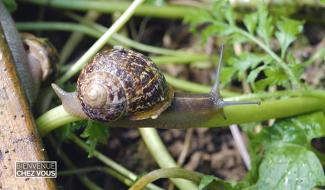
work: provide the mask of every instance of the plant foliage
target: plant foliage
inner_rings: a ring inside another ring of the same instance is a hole
[[[246,79],[254,91],[260,91],[274,86],[288,89],[300,87],[300,78],[303,72],[303,67],[290,51],[290,47],[303,31],[304,22],[283,16],[275,16],[270,13],[265,5],[260,5],[255,12],[245,15],[240,19],[228,2],[229,1],[215,1],[213,8],[209,11],[197,11],[186,16],[185,21],[190,24],[192,31],[201,33],[203,44],[209,38],[213,36],[222,36],[226,45],[237,43],[249,44],[254,48],[249,52],[244,52],[231,57],[226,57],[227,71],[222,78],[224,83],[229,83],[234,79],[243,80],[243,75],[248,74]],[[324,171],[320,160],[325,157],[311,146],[311,139],[325,136],[325,118],[323,112],[319,112],[302,116],[280,120],[276,121],[271,127],[264,127],[259,132],[255,132],[255,125],[247,125],[244,129],[249,138],[249,145],[252,167],[246,179],[233,186],[228,186],[228,189],[248,189],[246,190],[269,189],[279,190],[286,189],[311,189],[318,186],[325,186],[325,180]],[[210,184],[213,178],[206,177],[202,179],[200,186],[201,189]],[[236,21],[242,19],[242,24]]]

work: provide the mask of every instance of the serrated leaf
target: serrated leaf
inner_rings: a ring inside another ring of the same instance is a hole
[[[280,44],[281,50],[281,57],[283,58],[285,55],[285,53],[290,44],[297,38],[297,35],[301,33],[303,29],[303,24],[304,22],[282,17],[281,19],[276,22],[277,31],[276,31],[275,35],[278,40]]]
[[[264,56],[259,56],[256,54],[251,53],[247,52],[244,52],[237,57],[232,58],[228,61],[232,62],[232,63],[238,72],[238,78],[241,79],[244,73],[250,68],[254,68],[260,63],[264,60]]]
[[[263,90],[267,87],[273,85],[277,85],[282,86],[287,88],[290,86],[290,82],[287,75],[283,70],[284,69],[274,66],[268,66],[263,70],[266,76],[266,78],[258,81],[255,84],[256,90]]]
[[[217,1],[213,1],[212,8],[212,12],[211,12],[215,20],[221,21],[224,20],[225,17],[224,12],[225,14],[224,10],[230,7],[226,5],[229,3],[225,0],[219,0]]]
[[[258,18],[258,14],[256,13],[253,13],[245,15],[244,19],[243,21],[246,27],[251,34],[254,34],[257,24]]]
[[[77,121],[79,122],[75,122],[71,123],[59,128],[57,131],[57,139],[58,137],[59,141],[63,141],[67,139],[69,139],[72,134],[75,134],[75,130],[76,131],[83,127],[83,126],[87,126],[88,121]]]
[[[249,41],[249,39],[245,36],[240,33],[234,31],[233,33],[229,34],[229,40],[226,41],[232,44],[238,43],[237,44],[241,43],[245,43]]]
[[[107,142],[108,136],[108,127],[98,122],[90,121],[88,121],[88,125],[81,135],[80,136],[84,138],[87,138],[86,143],[90,146],[89,153],[89,157],[93,156],[94,151],[96,146],[98,143],[102,143],[103,144]]]
[[[247,82],[251,84],[254,90],[256,88],[255,85],[255,81],[258,75],[264,70],[266,66],[262,66],[260,67],[259,67],[255,69],[254,69],[251,71],[250,72],[247,77]]]
[[[195,28],[197,25],[205,23],[212,23],[214,20],[212,16],[208,11],[202,10],[199,10],[195,11],[191,11],[187,14],[184,17],[184,22],[190,24],[191,28],[191,31],[194,32],[196,31]]]
[[[293,53],[288,52],[287,55],[287,60],[289,64],[290,69],[292,70],[294,75],[296,78],[300,78],[300,77],[304,72],[304,65],[300,64],[299,65],[296,61],[298,60],[291,54]]]
[[[325,185],[325,179],[324,172],[322,168],[321,164],[315,154],[302,146],[291,144],[284,143],[272,148],[272,149],[267,152],[259,168],[259,175],[257,183],[251,187],[246,189],[255,190],[270,190],[268,189],[277,190],[289,189],[300,190],[306,190],[311,189],[316,186]]]
[[[231,6],[232,5],[226,4],[223,10],[224,12],[225,18],[230,25],[235,25],[236,23],[235,24],[236,20],[236,16]]]
[[[234,31],[232,27],[228,27],[228,26],[220,22],[216,22],[211,25],[206,27],[202,32],[202,39],[204,43],[206,42],[208,38],[215,35],[226,36],[232,34]]]
[[[269,41],[273,33],[273,29],[274,29],[272,22],[272,18],[273,19],[271,15],[270,16],[267,8],[266,5],[262,4],[258,9],[258,21],[257,32],[258,36],[262,38],[267,45],[269,45]]]

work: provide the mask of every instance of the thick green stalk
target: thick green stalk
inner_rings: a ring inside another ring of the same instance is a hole
[[[57,8],[66,9],[76,10],[87,11],[91,10],[106,13],[112,13],[118,11],[124,11],[128,6],[130,2],[122,1],[111,1],[91,0],[93,1],[85,0],[74,1],[58,0],[20,0],[20,2],[26,2],[46,6]],[[153,17],[173,19],[183,19],[185,15],[189,13],[199,9],[190,6],[178,5],[180,6],[172,5],[166,5],[161,7],[145,4],[147,5],[142,5],[135,11],[135,15]],[[271,1],[264,1],[268,5],[277,8],[277,6],[292,8],[293,7],[308,7],[325,8],[325,3],[321,3],[317,1],[313,0],[287,1],[289,0],[273,0]],[[231,5],[236,8],[239,8],[245,10],[250,10],[256,8],[260,4],[260,0],[252,0],[248,1],[231,1]],[[211,7],[211,4],[207,3],[200,3],[199,8],[203,8],[207,9]],[[196,2],[195,5],[199,5]]]
[[[276,100],[271,100],[262,102],[260,106],[252,105],[230,106],[224,108],[224,112],[228,119],[224,120],[222,115],[216,111],[215,116],[211,120],[207,121],[206,126],[198,126],[201,127],[216,127],[227,126],[235,123],[240,124],[244,123],[257,121],[261,121],[273,118],[283,118],[316,111],[325,110],[325,98],[321,97],[309,96],[299,97]],[[81,119],[72,116],[64,110],[62,106],[59,106],[47,112],[41,116],[36,120],[40,132],[42,136],[44,136],[53,130],[63,125],[76,121]],[[132,121],[130,121],[130,126],[132,126]]]
[[[166,168],[177,167],[177,165],[175,161],[171,156],[161,140],[155,128],[140,128],[139,131],[147,147],[147,148],[153,157],[156,161],[160,168]],[[181,189],[192,190],[196,190],[197,188],[193,183],[180,179],[171,179],[174,183],[175,185]]]
[[[125,1],[101,1],[91,0],[93,1],[85,0],[72,1],[62,0],[21,0],[22,2],[26,2],[35,4],[57,8],[74,10],[87,11],[91,10],[106,13],[112,13],[117,11],[122,12],[126,10],[130,3]],[[187,14],[192,11],[197,9],[192,7],[186,6],[156,6],[145,4],[140,6],[136,9],[134,14],[138,16],[146,16],[163,18],[176,19],[181,19]]]

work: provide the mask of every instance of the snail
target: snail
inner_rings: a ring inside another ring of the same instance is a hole
[[[53,89],[61,100],[64,108],[68,113],[82,118],[121,124],[125,121],[127,126],[131,123],[127,122],[131,120],[140,125],[148,126],[152,124],[152,120],[157,120],[154,123],[162,125],[166,119],[160,121],[163,115],[169,115],[167,120],[173,118],[176,123],[182,120],[181,117],[188,117],[192,114],[196,119],[195,112],[200,112],[206,115],[221,110],[226,106],[244,104],[258,104],[258,102],[231,102],[225,101],[220,97],[219,90],[219,85],[220,71],[222,59],[222,49],[219,63],[217,69],[217,79],[212,88],[210,94],[196,94],[174,93],[173,89],[166,81],[163,75],[156,65],[147,57],[139,53],[119,47],[115,47],[111,50],[104,50],[96,54],[90,61],[82,71],[78,79],[76,92],[66,92],[60,88],[56,84],[52,84]]]
[[[12,57],[14,62],[13,66],[17,72],[28,101],[30,105],[33,105],[38,95],[39,89],[42,84],[48,84],[57,72],[58,55],[54,47],[50,42],[43,38],[36,37],[31,34],[24,33],[20,35],[16,29],[13,21],[11,17],[6,10],[3,4],[0,4],[0,24],[2,29],[0,33],[4,35]]]
[[[31,73],[33,85],[34,85],[36,94],[38,94],[40,87],[43,86],[48,85],[50,81],[52,81],[57,73],[58,69],[58,54],[55,48],[50,41],[45,38],[36,37],[32,34],[28,33],[22,33],[21,35],[23,42],[24,47],[27,57],[27,62],[30,74]]]

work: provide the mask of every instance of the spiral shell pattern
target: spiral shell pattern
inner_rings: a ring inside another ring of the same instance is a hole
[[[109,121],[116,120],[123,116],[132,115],[131,113],[144,112],[158,103],[163,102],[166,98],[168,91],[168,85],[157,67],[150,59],[139,53],[121,48],[117,48],[110,50],[104,50],[96,54],[89,64],[84,69],[81,73],[78,79],[77,91],[78,97],[82,105],[84,112],[92,119],[102,121]]]

